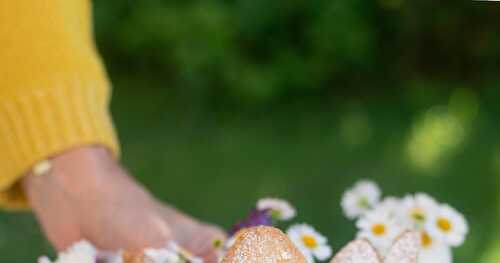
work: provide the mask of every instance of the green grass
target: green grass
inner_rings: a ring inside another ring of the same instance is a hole
[[[335,99],[330,101],[304,100],[267,108],[241,110],[237,107],[208,107],[179,99],[160,86],[141,88],[140,83],[148,83],[140,79],[123,81],[118,80],[112,109],[123,146],[123,160],[128,169],[158,197],[200,218],[228,227],[247,212],[259,197],[276,196],[288,199],[298,208],[300,221],[308,222],[327,235],[336,250],[355,235],[354,225],[342,216],[339,204],[342,192],[360,178],[369,178],[379,182],[385,194],[402,195],[408,192],[425,191],[444,202],[448,202],[466,214],[471,226],[471,232],[467,243],[455,253],[457,263],[478,262],[495,236],[498,204],[497,180],[500,167],[495,166],[500,152],[500,143],[497,137],[498,128],[494,121],[500,108],[488,94],[480,94],[481,107],[475,120],[468,127],[464,141],[440,159],[437,165],[429,170],[418,170],[406,156],[406,145],[414,124],[430,106],[445,103],[447,96],[440,96],[425,103],[415,103],[410,100],[395,99],[390,96],[359,99]],[[36,256],[50,251],[50,247],[38,229],[31,215],[1,213],[0,218],[0,254],[3,262],[34,262]]]

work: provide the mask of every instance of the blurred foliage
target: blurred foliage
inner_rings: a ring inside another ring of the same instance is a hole
[[[500,10],[500,6],[470,1],[452,2],[389,0],[367,1],[353,0],[209,0],[199,1],[189,0],[177,1],[147,0],[140,1],[111,0],[96,2],[97,37],[100,47],[113,71],[120,70],[139,74],[143,73],[163,78],[165,87],[172,89],[183,89],[191,97],[210,103],[271,103],[293,95],[330,94],[336,90],[366,90],[372,87],[375,91],[398,90],[402,84],[415,79],[459,80],[470,83],[495,76],[500,71],[500,37],[497,20]]]
[[[361,177],[377,180],[387,194],[401,195],[407,192],[425,191],[464,212],[471,223],[471,233],[466,245],[456,250],[456,262],[500,262],[497,250],[499,229],[500,128],[498,120],[500,113],[500,36],[498,24],[500,5],[473,1],[450,2],[436,1],[378,0],[370,2],[357,0],[141,0],[108,0],[95,2],[97,44],[115,86],[112,110],[122,144],[124,163],[155,195],[199,217],[228,227],[246,212],[257,198],[267,195],[289,198],[299,209],[299,219],[311,223],[328,236],[336,250],[354,236],[354,226],[341,215],[339,203],[342,192]],[[6,262],[34,262],[35,256],[50,250],[31,215],[1,213],[0,221],[0,253]]]

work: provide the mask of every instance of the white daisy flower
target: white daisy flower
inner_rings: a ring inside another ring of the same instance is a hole
[[[422,229],[425,225],[428,220],[433,214],[437,210],[438,204],[432,197],[427,194],[423,193],[418,193],[413,196],[410,195],[405,197],[402,202],[402,210],[401,212],[402,222],[405,226],[412,229]]]
[[[429,234],[425,231],[421,231],[421,248],[419,254],[418,263],[433,263],[437,262],[442,263],[452,263],[452,255],[450,247],[446,244],[435,238]]]
[[[358,220],[356,224],[359,230],[358,235],[359,238],[365,238],[371,242],[379,251],[380,255],[385,255],[393,244],[395,239],[403,232],[403,229],[397,224],[396,219],[388,210],[384,209],[377,209],[366,213],[365,215]]]
[[[99,251],[98,253],[97,260],[96,262],[115,263],[123,263],[123,251],[121,250],[117,252],[103,251]]]
[[[52,263],[95,263],[98,253],[96,249],[89,242],[85,241],[80,241],[69,248],[65,251],[60,253],[57,259]],[[46,257],[42,257],[37,261],[40,263],[50,263],[51,261]]]
[[[290,203],[285,200],[276,198],[262,198],[257,203],[257,210],[269,210],[273,219],[285,221],[292,219],[296,215],[296,211],[294,207]]]
[[[463,215],[450,206],[445,204],[440,206],[435,214],[428,221],[426,225],[428,229],[429,233],[433,234],[444,242],[453,247],[456,247],[462,245],[469,230],[467,222]]]
[[[150,260],[155,263],[176,263],[180,262],[180,258],[178,254],[170,250],[164,249],[145,249],[144,251],[144,255]]]
[[[319,233],[312,227],[306,224],[297,224],[293,225],[288,229],[287,234],[293,242],[305,256],[308,262],[313,263],[315,258],[321,261],[325,261],[332,255],[332,251],[328,243],[327,238]]]
[[[167,246],[167,249],[180,257],[178,262],[183,262],[198,263],[202,263],[203,261],[202,259],[195,256],[180,246],[175,242],[169,242]],[[157,263],[165,263],[163,262],[154,262]]]
[[[385,197],[382,201],[374,206],[373,210],[380,210],[386,212],[389,217],[395,218],[399,216],[401,209],[402,204],[402,200],[398,198],[389,196],[390,197]]]
[[[38,263],[52,263],[52,261],[50,261],[50,260],[47,256],[43,256],[39,258],[38,259]]]
[[[362,215],[377,204],[380,198],[381,192],[378,186],[374,182],[366,180],[362,180],[357,183],[351,188],[344,192],[341,203],[341,205],[346,216],[350,219],[354,219]]]

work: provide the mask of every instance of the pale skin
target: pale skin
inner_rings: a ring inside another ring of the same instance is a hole
[[[51,158],[52,170],[48,174],[37,176],[30,173],[23,178],[22,183],[31,206],[49,241],[59,250],[63,250],[73,243],[82,239],[88,240],[101,249],[107,250],[126,249],[138,253],[145,247],[161,248],[169,241],[175,241],[185,248],[209,263],[217,262],[216,250],[212,247],[214,239],[224,238],[224,232],[217,227],[196,220],[157,200],[142,186],[129,175],[103,146],[84,146],[67,151]]]

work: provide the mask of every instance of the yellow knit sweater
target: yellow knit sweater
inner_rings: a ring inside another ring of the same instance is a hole
[[[108,146],[116,155],[118,148],[108,110],[110,91],[106,74],[94,47],[91,19],[91,8],[89,0],[0,0],[0,206],[11,208],[26,207],[26,201],[17,183],[21,177],[29,171],[34,164],[70,148],[87,144],[100,144]]]

